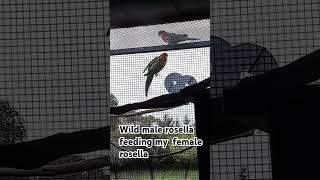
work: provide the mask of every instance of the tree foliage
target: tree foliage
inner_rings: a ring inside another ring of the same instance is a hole
[[[26,131],[22,123],[23,120],[20,115],[8,101],[0,100],[0,145],[3,144],[12,144],[17,142],[21,142],[26,136]],[[18,180],[16,179],[22,180],[26,180],[30,178],[26,177],[19,178],[15,177],[1,177],[2,180]]]
[[[176,120],[172,117],[165,113],[162,118],[158,118],[151,115],[140,115],[129,117],[111,117],[111,142],[118,146],[118,138],[123,137],[132,139],[138,136],[135,134],[120,134],[118,128],[119,125],[130,124],[134,125],[147,126],[157,125],[161,127],[171,127],[176,126],[189,125],[194,126],[191,121],[186,114],[182,120]],[[111,145],[111,152],[112,166],[115,167],[119,166],[120,167],[126,166],[130,167],[131,163],[136,165],[133,167],[142,167],[145,163],[149,164],[158,165],[162,165],[167,166],[168,163],[177,165],[191,162],[191,164],[196,164],[196,147],[183,153],[171,156],[167,156],[164,158],[150,158],[145,160],[137,159],[122,159],[118,158],[118,154],[121,150],[117,147]],[[170,143],[166,148],[159,147],[155,147],[149,148],[139,147],[139,149],[143,149],[149,152],[150,155],[158,155],[175,152],[181,150],[186,147],[172,147]],[[139,134],[139,137],[146,139],[169,139],[169,142],[173,137],[186,138],[190,139],[196,135],[189,135],[155,134]],[[129,151],[136,150],[138,147],[120,147]],[[117,98],[111,95],[114,102],[111,102],[111,104],[116,104]]]
[[[26,131],[23,125],[22,124],[23,119],[21,117],[18,111],[17,112],[14,108],[8,101],[0,100],[0,144],[12,144],[17,142],[21,142],[26,136]]]

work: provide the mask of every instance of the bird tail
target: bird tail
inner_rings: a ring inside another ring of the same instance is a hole
[[[176,42],[168,42],[168,45],[177,45],[179,43],[175,41]]]
[[[149,74],[147,77],[145,87],[145,95],[147,98],[149,88],[153,79],[154,75],[153,74]]]
[[[144,69],[143,73],[147,70],[148,66]]]
[[[146,72],[148,73],[144,74],[144,76],[148,76],[150,73],[151,72]]]
[[[185,40],[199,40],[201,39],[195,38],[188,38]]]

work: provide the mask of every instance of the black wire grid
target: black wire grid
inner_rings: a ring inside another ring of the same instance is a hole
[[[233,1],[211,0],[211,6],[211,76],[212,80],[211,85],[211,97],[214,98],[222,95],[222,89],[232,87],[240,81],[244,77],[266,72],[270,70],[290,63],[305,55],[314,51],[320,47],[320,3],[316,0],[299,0],[295,1],[283,0],[257,0]],[[252,137],[236,139],[231,141],[221,143],[211,146],[211,179],[219,180],[230,179],[272,179],[269,139],[268,133],[257,131]]]
[[[61,132],[68,132],[101,127],[109,125],[109,105],[108,101],[109,87],[109,38],[105,36],[109,26],[109,1],[62,1],[58,0],[52,1],[47,0],[41,1],[29,0],[25,1],[19,0],[1,1],[0,8],[0,100],[9,102],[24,120],[22,124],[27,132],[24,141],[42,138]],[[103,168],[98,170],[63,176],[49,177],[28,177],[20,179],[107,179],[108,168]],[[101,151],[78,155],[62,162],[92,158],[104,155],[106,151]]]

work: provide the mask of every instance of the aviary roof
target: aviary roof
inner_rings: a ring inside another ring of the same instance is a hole
[[[111,29],[110,34],[110,47],[111,51],[122,50],[136,48],[145,48],[152,47],[165,48],[166,43],[165,43],[158,34],[159,30],[164,30],[168,32],[183,34],[188,34],[189,37],[193,38],[197,38],[200,40],[192,41],[185,41],[178,44],[187,44],[194,43],[209,42],[210,40],[210,19],[203,19],[205,20],[200,20],[181,22],[176,23],[162,24],[146,26],[141,26],[130,28]],[[158,48],[153,48],[155,52]],[[126,53],[130,55],[130,52]],[[191,49],[193,45],[191,44]],[[150,48],[150,53],[152,50]]]

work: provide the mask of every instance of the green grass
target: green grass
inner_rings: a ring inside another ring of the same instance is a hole
[[[125,170],[127,171],[122,171],[118,172],[118,178],[115,177],[114,172],[111,172],[112,176],[111,179],[114,180],[150,180],[150,172],[147,170]],[[185,170],[183,169],[176,169],[172,170],[168,169],[163,169],[159,170],[155,170],[155,176],[154,180],[185,180],[184,178],[185,174]],[[198,180],[198,170],[196,169],[190,169],[188,172],[188,179],[186,180]]]

